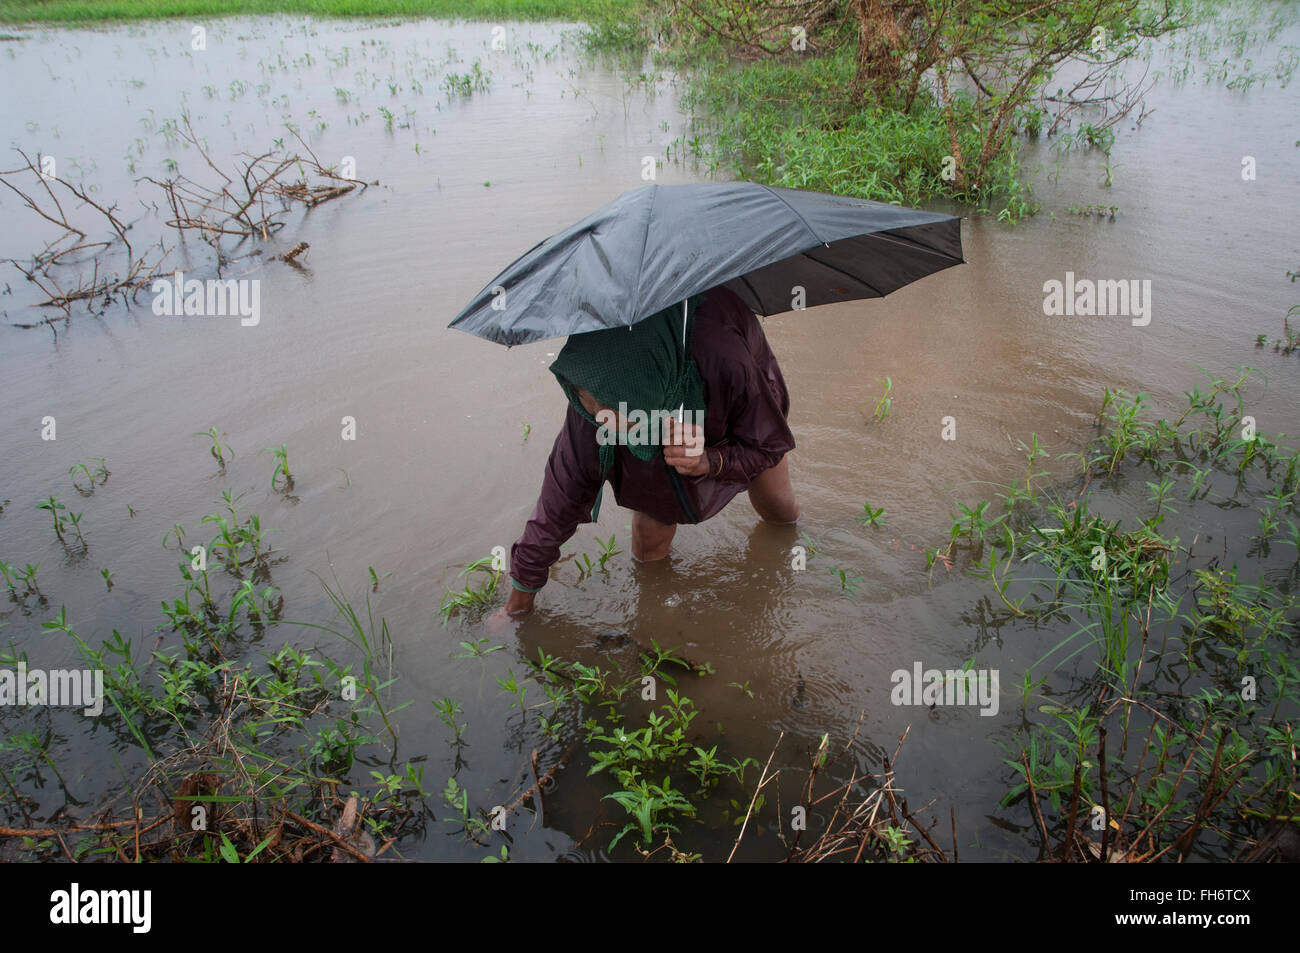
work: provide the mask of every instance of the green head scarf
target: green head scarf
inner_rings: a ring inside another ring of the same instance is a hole
[[[685,316],[680,302],[629,327],[607,329],[570,336],[550,368],[577,413],[597,427],[601,424],[582,406],[577,389],[585,389],[601,404],[618,412],[620,403],[625,403],[629,414],[640,409],[650,418],[657,409],[675,415],[680,406],[699,415],[694,419],[702,421],[705,405],[702,380],[689,351],[697,310],[703,299],[703,294],[687,298]],[[602,443],[599,450],[601,486],[590,519],[597,520],[604,482],[615,457],[615,444]],[[661,443],[647,441],[638,444],[629,441],[626,448],[642,460],[651,460],[662,453]],[[662,437],[651,429],[646,437]]]

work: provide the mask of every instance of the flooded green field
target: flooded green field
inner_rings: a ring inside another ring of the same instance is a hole
[[[1169,817],[1198,817],[1202,784],[1232,792],[1199,823],[1159,829],[1170,860],[1236,857],[1264,838],[1286,781],[1295,701],[1296,471],[1300,361],[1290,347],[1300,256],[1294,224],[1300,119],[1278,70],[1300,43],[1295,27],[1251,44],[1253,82],[1235,83],[1182,45],[1157,49],[1145,120],[1123,123],[1109,156],[1031,143],[1022,154],[1042,210],[1012,227],[975,212],[964,223],[966,262],[890,296],[763,319],[791,393],[792,475],[803,513],[797,528],[762,525],[744,498],[707,523],[680,529],[669,561],[636,565],[628,554],[631,513],[610,503],[571,542],[527,621],[493,628],[473,609],[442,615],[446,592],[492,585],[492,568],[464,571],[517,539],[535,499],[566,401],[547,369],[561,340],[503,349],[445,326],[504,264],[643,179],[647,155],[659,184],[705,181],[712,172],[683,146],[704,129],[679,107],[688,79],[647,67],[639,77],[584,53],[572,26],[431,21],[353,22],[258,16],[192,25],[173,21],[88,29],[14,28],[0,48],[4,120],[12,182],[48,211],[57,199],[80,238],[3,190],[0,282],[0,556],[10,594],[0,596],[0,644],[9,670],[103,669],[108,701],[101,714],[17,704],[0,708],[1,822],[11,828],[87,827],[143,809],[162,857],[197,848],[195,806],[244,853],[273,834],[221,803],[226,783],[302,799],[294,813],[333,830],[354,790],[368,823],[319,852],[451,860],[638,860],[635,785],[662,779],[649,840],[707,860],[739,859],[785,858],[811,763],[819,765],[818,795],[892,767],[901,804],[872,781],[850,790],[897,814],[895,854],[959,850],[961,860],[1028,860],[1061,849],[1065,817],[1102,804],[1098,728],[1109,738],[1110,796],[1136,789],[1121,833],[1136,859],[1158,853],[1142,829],[1166,800]],[[308,188],[349,190],[259,197],[253,238],[220,234],[200,197],[226,185],[237,198],[248,162],[311,154]],[[184,296],[99,281],[181,270],[185,279],[256,281],[226,314],[184,314]],[[1136,282],[1142,313],[1050,314],[1048,283]],[[90,850],[129,860],[132,839],[107,828],[66,838],[6,838],[5,851],[54,858]],[[926,671],[971,672],[979,703],[938,703]],[[808,809],[804,847],[841,817],[833,797]],[[53,246],[59,287],[26,280],[22,268]],[[1152,737],[1169,739],[1156,768],[1137,759]],[[64,309],[41,303],[89,286]]]

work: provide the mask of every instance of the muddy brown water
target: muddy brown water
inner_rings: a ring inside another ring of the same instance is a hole
[[[482,626],[439,622],[437,605],[463,565],[517,539],[534,501],[565,400],[546,368],[560,340],[507,350],[445,327],[464,302],[521,251],[641,181],[642,158],[693,132],[677,107],[680,81],[629,85],[612,65],[584,61],[559,25],[504,24],[505,51],[492,50],[492,23],[345,23],[262,17],[207,23],[207,50],[193,51],[189,23],[27,31],[0,47],[4,123],[7,144],[56,158],[58,172],[119,203],[141,234],[158,234],[157,194],[136,178],[167,175],[169,158],[198,179],[195,153],[158,131],[187,108],[217,157],[267,148],[292,120],[325,163],[354,157],[358,177],[382,184],[299,216],[258,257],[240,249],[225,276],[261,278],[261,319],[154,316],[147,303],[74,318],[57,333],[13,328],[39,314],[18,272],[3,274],[0,373],[0,560],[36,563],[49,605],[2,606],[0,641],[50,669],[74,663],[71,647],[39,629],[58,609],[92,642],[120,630],[142,657],[158,643],[159,600],[175,596],[178,555],[159,541],[178,522],[193,540],[228,486],[269,530],[288,619],[329,619],[318,575],[336,574],[353,601],[363,601],[370,566],[385,577],[372,600],[395,636],[396,702],[406,701],[397,760],[422,759],[431,792],[453,774],[484,810],[514,796],[534,746],[547,764],[564,748],[521,726],[495,680],[537,650],[607,664],[621,657],[610,632],[677,647],[718,674],[687,683],[704,746],[763,761],[784,729],[778,766],[794,769],[824,731],[843,745],[865,712],[854,753],[867,769],[910,728],[897,768],[912,803],[956,808],[963,859],[1021,859],[1035,856],[1024,816],[996,809],[1010,777],[991,738],[1011,739],[1023,719],[1014,685],[1045,649],[1043,633],[978,624],[986,583],[941,572],[929,586],[921,549],[942,540],[956,502],[983,498],[1024,471],[1018,444],[1036,433],[1053,456],[1083,448],[1105,385],[1149,392],[1168,409],[1209,370],[1251,363],[1268,375],[1251,386],[1248,408],[1265,432],[1297,433],[1300,364],[1254,347],[1256,333],[1277,336],[1296,291],[1284,273],[1300,265],[1295,221],[1300,129],[1294,94],[1275,79],[1246,90],[1164,77],[1148,97],[1149,117],[1120,126],[1109,189],[1100,155],[1059,156],[1046,143],[1026,149],[1041,213],[1012,227],[975,213],[963,223],[967,262],[883,299],[770,317],[763,325],[792,391],[793,475],[807,533],[819,551],[805,573],[789,567],[796,532],[761,526],[743,496],[707,524],[682,527],[666,564],[635,566],[626,551],[631,514],[608,502],[598,526],[581,527],[532,616],[483,662],[454,658],[459,640],[482,637]],[[592,824],[620,817],[577,761],[558,774],[544,826],[523,813],[510,821],[516,859],[604,858]],[[113,757],[138,766],[130,745],[74,715],[2,710],[5,737],[52,718],[53,754],[84,813],[120,788]],[[1000,712],[892,707],[890,673],[913,666],[958,667],[969,657],[1001,672]],[[1045,316],[1043,284],[1070,272],[1081,278],[1150,280],[1152,318]],[[3,194],[0,257],[27,256],[56,234]],[[83,513],[89,554],[67,558],[35,502],[55,492]],[[475,859],[486,853],[441,822],[405,850],[414,857]],[[470,745],[456,754],[428,702],[446,695],[464,705]],[[622,551],[605,574],[582,580],[567,555],[597,552],[595,537],[614,534]],[[102,455],[113,475],[84,500],[69,485],[68,467]],[[491,73],[490,89],[462,97],[440,88],[447,72],[468,73],[476,60]],[[270,490],[271,447],[286,443],[296,484],[292,499]],[[212,277],[207,248],[190,236],[169,261],[196,277]],[[246,646],[249,659],[287,638],[337,655],[344,647],[284,628]],[[237,455],[223,476],[194,433],[214,425]],[[668,162],[657,170],[660,184],[704,180],[703,167]],[[746,838],[749,856],[779,856],[769,808],[765,833]],[[885,376],[893,380],[893,408],[882,425],[868,420]],[[709,858],[725,856],[734,835],[723,828],[697,838]],[[311,244],[301,269],[266,260],[300,240]],[[1118,205],[1114,222],[1070,214],[1069,205]],[[856,519],[864,501],[886,509],[883,527],[865,529]],[[1298,40],[1294,28],[1253,54],[1257,65]],[[65,805],[55,785],[35,794],[44,817]],[[841,592],[832,565],[862,577],[857,594]],[[340,439],[342,417],[356,418],[357,440]],[[57,440],[41,440],[43,417],[57,418]],[[1242,181],[1242,157],[1254,156],[1258,177]],[[373,748],[355,777],[389,757]],[[956,440],[941,439],[944,417],[955,418]]]

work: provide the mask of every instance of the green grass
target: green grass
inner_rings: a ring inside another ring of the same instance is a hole
[[[444,626],[451,616],[463,610],[483,610],[492,605],[503,571],[494,567],[494,557],[488,556],[470,563],[460,574],[461,578],[474,573],[481,573],[485,577],[477,587],[467,584],[460,590],[448,590],[441,603],[439,611]]]
[[[940,107],[920,97],[909,114],[892,108],[857,108],[847,98],[855,68],[850,46],[829,54],[792,64],[769,61],[735,66],[714,60],[701,60],[683,104],[704,119],[708,142],[696,139],[685,142],[683,151],[712,167],[726,168],[744,177],[772,185],[821,191],[913,206],[942,197],[980,204],[1000,195],[1010,206],[1023,195],[1015,153],[1011,149],[998,161],[990,189],[965,194],[941,177],[944,157],[952,150]],[[963,150],[979,151],[976,135],[967,124],[963,125]],[[1012,219],[1029,210],[1016,206]]]
[[[1033,628],[1043,654],[1023,674],[1024,731],[1015,740],[993,739],[1008,755],[1003,764],[1016,773],[1002,807],[1018,804],[1022,820],[1036,813],[1047,855],[1075,859],[1112,849],[1129,860],[1218,856],[1248,848],[1262,821],[1289,817],[1294,714],[1300,699],[1300,679],[1292,663],[1300,539],[1294,520],[1300,489],[1300,454],[1252,430],[1243,436],[1244,391],[1252,370],[1242,367],[1185,393],[1186,406],[1176,418],[1152,417],[1149,396],[1106,388],[1097,420],[1100,432],[1079,458],[1083,489],[1064,493],[1034,487],[1034,461],[1044,453],[1034,437],[1023,487],[1010,487],[996,516],[985,499],[954,517],[947,550],[926,552],[928,569],[939,559],[963,558],[969,574],[988,579],[1000,601],[999,626],[1018,618]],[[1258,511],[1259,535],[1231,534],[1220,552],[1205,553],[1164,528],[1183,499]],[[1132,529],[1107,513],[1144,485],[1148,491],[1142,511],[1124,514]],[[1082,827],[1080,817],[1119,818],[1114,825]],[[1039,690],[1049,676],[1066,677],[1066,685]],[[1039,627],[1064,627],[1043,640]],[[1291,534],[1275,542],[1284,521]],[[1270,689],[1255,696],[1253,680]],[[1044,799],[1049,816],[1037,814]]]
[[[615,0],[0,0],[0,22],[14,23],[34,21],[80,23],[107,20],[213,17],[283,13],[324,17],[426,17],[468,19],[569,20],[603,19],[623,14],[635,5]]]
[[[882,522],[885,511],[884,507],[877,508],[873,508],[869,501],[863,503],[863,513],[858,515],[858,520],[868,526],[874,526],[878,525]]]

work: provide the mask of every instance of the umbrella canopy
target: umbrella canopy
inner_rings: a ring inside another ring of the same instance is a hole
[[[795,286],[804,288],[804,307],[885,295],[913,281],[963,261],[958,217],[847,197],[740,182],[641,187],[629,192],[525,252],[487,285],[449,325],[507,346],[633,324],[710,287],[724,285],[737,293],[756,314],[771,315],[795,308]]]

